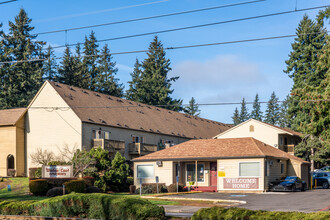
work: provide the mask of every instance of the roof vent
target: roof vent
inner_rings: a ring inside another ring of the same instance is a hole
[[[201,121],[205,121],[201,118],[200,119]]]
[[[106,123],[106,121],[105,121],[101,119],[100,118],[101,123],[107,124]]]
[[[84,90],[82,90],[83,93],[88,94],[88,92]]]
[[[124,126],[128,128],[129,128],[129,127],[126,123]]]
[[[110,96],[106,97],[110,100],[113,100]]]
[[[120,102],[124,102],[122,100],[118,99],[115,101]]]
[[[142,105],[140,104],[137,105],[140,107],[142,107]]]
[[[88,120],[93,122],[93,121],[89,116]]]
[[[152,109],[150,106],[147,106],[147,108]]]
[[[132,101],[131,103],[130,101],[129,104],[133,105]]]
[[[141,130],[144,130],[143,127],[140,127]]]
[[[148,129],[152,132],[153,132],[153,129]]]
[[[54,84],[54,85],[60,88],[62,87],[58,84],[56,83],[55,83]]]
[[[73,87],[69,87],[70,90],[75,91],[76,91]]]
[[[161,133],[160,130],[157,130],[158,133]]]
[[[99,97],[101,96],[97,93],[93,93],[95,94],[95,96]]]
[[[158,111],[160,111],[160,109],[158,108],[155,109]]]
[[[170,114],[172,114],[172,112],[170,111],[167,112]]]
[[[121,126],[121,124],[119,123],[116,124],[119,126]]]
[[[175,133],[173,132],[170,133],[173,135],[175,135]]]

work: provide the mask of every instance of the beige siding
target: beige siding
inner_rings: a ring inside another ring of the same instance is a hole
[[[257,158],[253,159],[219,159],[217,163],[217,168],[219,172],[221,166],[222,168],[223,166],[225,173],[225,177],[218,177],[218,191],[233,191],[229,189],[224,189],[223,184],[224,178],[240,178],[239,173],[239,163],[242,162],[259,162],[260,164],[260,177],[258,177],[259,181],[259,189],[257,190],[252,190],[255,191],[264,191],[264,159],[262,158]],[[236,190],[239,191],[248,191],[250,190],[243,189],[241,190]]]
[[[164,183],[167,185],[169,185],[173,183],[173,162],[171,161],[163,161],[163,162],[162,166],[159,167],[157,166],[155,161],[153,162],[134,162],[134,186],[135,184],[138,188],[139,186],[139,180],[137,177],[137,165],[153,165],[154,167],[154,177],[152,178],[144,178],[142,182],[143,183],[155,183],[155,176],[158,176],[159,178],[159,183]]]
[[[64,147],[62,146],[67,145],[71,148],[76,147],[81,149],[81,121],[69,107],[49,83],[47,82],[35,99],[28,110],[26,117],[26,135],[27,155],[26,153],[27,161],[27,171],[29,167],[37,166],[31,162],[30,154],[34,153],[39,147],[45,150],[51,151],[58,155],[58,149]],[[51,108],[53,107],[57,107],[57,109]]]
[[[285,133],[271,126],[265,125],[265,124],[254,121],[248,121],[248,122],[241,125],[233,129],[228,131],[221,134],[217,137],[218,139],[223,138],[235,138],[248,137],[252,137],[271,146],[275,147],[276,145],[278,149],[279,143],[279,134],[281,134]],[[250,133],[250,126],[254,126],[254,131]]]
[[[1,151],[0,158],[0,176],[7,176],[7,158],[10,154],[14,156],[15,160],[15,170],[16,168],[16,127],[14,126],[3,126],[5,127],[0,127],[0,147]]]
[[[25,117],[23,117],[17,122],[16,127],[16,168],[16,175],[19,176],[23,176],[26,174],[25,169],[25,128],[24,130]]]
[[[268,189],[268,187],[269,183],[275,181],[275,180],[279,180],[283,177],[286,177],[287,175],[287,166],[288,160],[281,159],[267,158],[265,161],[265,169],[267,169],[268,169],[268,175],[269,176],[265,176],[265,188]],[[281,173],[281,163],[284,166],[283,173]],[[268,162],[269,163],[268,168],[266,164]]]
[[[111,132],[110,135],[110,139],[112,140],[123,141],[125,142],[125,154],[124,156],[128,159],[132,159],[131,155],[129,155],[129,151],[128,146],[129,143],[132,143],[132,135],[138,136],[142,136],[145,138],[145,142],[146,144],[157,145],[161,139],[171,140],[175,143],[173,144],[178,144],[186,141],[190,139],[185,138],[181,138],[165,135],[151,133],[126,129],[112,127],[93,124],[87,123],[83,123],[83,137],[82,144],[84,148],[89,150],[92,146],[93,134],[93,130],[97,130],[101,129],[103,131]]]

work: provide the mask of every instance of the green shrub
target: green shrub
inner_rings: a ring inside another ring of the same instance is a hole
[[[47,165],[50,166],[66,165],[71,165],[71,162],[59,161],[50,161],[50,163],[49,161]]]
[[[134,194],[136,191],[136,186],[134,185],[130,185],[129,190],[130,188],[130,194]]]
[[[205,208],[201,209],[194,214],[191,219],[194,220],[212,220],[235,219],[269,219],[284,220],[288,219],[305,220],[310,220],[314,219],[323,220],[330,219],[330,212],[305,213],[299,212],[280,212],[260,211],[255,211],[242,208],[231,208],[215,207],[210,208]]]
[[[72,180],[68,182],[66,182],[64,183],[65,187],[69,193],[73,192],[80,193],[84,193],[86,190],[86,184],[84,180]]]
[[[82,178],[85,182],[86,186],[93,186],[94,184],[94,182],[95,178],[90,176],[85,176]]]
[[[173,192],[177,192],[177,184],[172,184],[167,187],[168,192],[173,193]],[[179,192],[183,192],[183,188],[184,186],[182,184],[178,184],[178,190]]]
[[[0,199],[0,214],[3,215],[28,215],[30,212],[30,205],[34,203],[36,201],[1,201]]]
[[[48,178],[46,179],[50,187],[51,188],[58,187],[62,187],[65,182],[68,182],[73,180],[77,180],[77,178]]]
[[[90,186],[86,188],[86,193],[102,193],[102,190],[95,186]]]
[[[48,185],[47,180],[42,179],[39,179],[35,180],[31,180],[29,183],[29,187],[30,191],[33,195],[40,196],[45,196],[48,190],[49,190],[49,186]]]
[[[49,190],[48,190],[46,195],[47,197],[51,197],[62,196],[63,194],[63,187],[55,187],[53,188]],[[65,194],[69,193],[68,192],[65,188]]]

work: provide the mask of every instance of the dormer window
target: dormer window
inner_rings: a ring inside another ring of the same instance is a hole
[[[249,130],[250,132],[254,132],[254,126],[252,125],[250,125]]]

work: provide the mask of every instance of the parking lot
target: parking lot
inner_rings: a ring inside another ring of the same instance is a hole
[[[310,190],[303,192],[268,192],[260,194],[243,194],[209,193],[201,193],[189,194],[173,195],[172,197],[192,198],[213,199],[238,200],[242,200],[248,203],[240,206],[241,207],[253,210],[281,211],[294,211],[305,212],[326,211],[330,209],[330,189],[316,189],[314,190]]]

